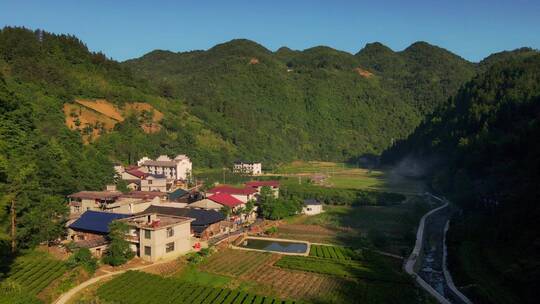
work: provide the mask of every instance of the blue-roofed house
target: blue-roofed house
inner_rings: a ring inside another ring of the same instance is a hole
[[[74,241],[76,247],[82,247],[89,248],[94,255],[100,256],[105,249],[108,243],[106,237],[109,232],[109,224],[115,220],[126,218],[131,215],[124,214],[87,210],[80,217],[68,226],[68,239]]]

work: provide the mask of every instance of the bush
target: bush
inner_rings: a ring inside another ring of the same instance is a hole
[[[67,267],[74,268],[78,266],[82,266],[88,273],[92,275],[96,270],[98,266],[98,260],[94,257],[92,255],[89,249],[85,248],[80,249],[75,251],[69,258],[67,262]]]

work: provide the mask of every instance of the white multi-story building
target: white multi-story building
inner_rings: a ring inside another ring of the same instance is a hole
[[[190,159],[185,155],[179,155],[172,159],[165,155],[161,155],[155,161],[147,157],[144,157],[137,162],[137,164],[141,170],[153,175],[164,175],[167,179],[172,180],[186,180],[190,177],[192,170],[192,163]]]
[[[258,175],[262,174],[262,165],[259,161],[259,163],[251,162],[235,162],[233,166],[233,171],[234,173],[245,174],[254,175]]]

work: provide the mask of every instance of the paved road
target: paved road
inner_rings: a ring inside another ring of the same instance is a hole
[[[445,236],[448,226],[449,219],[451,215],[451,211],[447,201],[435,197],[431,197],[442,201],[444,205],[429,212],[422,218],[417,235],[417,242],[414,250],[405,265],[405,270],[414,277],[418,283],[441,303],[471,304],[471,302],[456,288],[446,267],[446,255]]]

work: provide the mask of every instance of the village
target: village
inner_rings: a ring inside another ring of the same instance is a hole
[[[178,155],[172,159],[163,154],[154,160],[144,156],[134,165],[124,167],[120,165],[115,166],[117,177],[117,184],[107,185],[103,191],[82,191],[68,195],[68,202],[70,211],[67,226],[68,234],[62,244],[68,244],[73,248],[86,248],[97,258],[101,258],[107,252],[110,241],[108,236],[110,224],[116,221],[126,223],[130,231],[124,236],[135,256],[145,261],[154,262],[166,259],[173,259],[189,252],[195,252],[224,241],[229,241],[248,234],[256,235],[261,232],[259,209],[259,200],[262,192],[266,191],[277,198],[280,192],[280,182],[275,180],[248,181],[241,187],[222,184],[217,184],[208,189],[202,189],[202,184],[193,181],[192,171],[194,166],[187,155]],[[262,174],[262,163],[235,162],[232,168],[235,173],[256,177]],[[315,199],[305,199],[302,213],[312,215],[322,213],[322,204]],[[119,191],[118,184],[123,184],[127,191]]]

